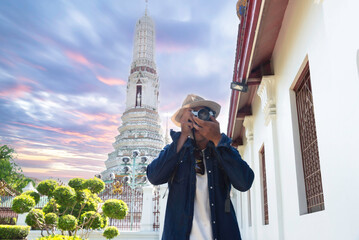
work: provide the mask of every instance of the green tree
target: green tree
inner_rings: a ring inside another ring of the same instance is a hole
[[[67,231],[69,236],[79,234],[86,239],[93,229],[103,229],[108,225],[109,217],[118,219],[122,219],[128,214],[128,208],[126,203],[121,200],[110,199],[105,201],[102,208],[103,212],[99,206],[102,201],[96,194],[104,190],[104,182],[97,178],[87,180],[77,179],[70,181],[72,186],[60,186],[55,180],[47,180],[40,182],[37,188],[40,194],[48,196],[49,202],[44,206],[42,210],[34,209],[35,201],[39,195],[29,191],[24,193],[14,199],[16,206],[12,209],[18,213],[22,213],[30,211],[26,218],[26,223],[33,227],[40,228],[42,236],[44,230],[49,234],[54,234],[55,228]],[[113,231],[109,230],[109,236],[112,236]]]
[[[0,148],[0,180],[4,180],[9,186],[16,190],[22,193],[22,189],[30,182],[33,182],[34,185],[36,183],[31,179],[27,177],[25,177],[22,173],[22,169],[16,164],[14,158],[15,160],[14,154],[15,156],[15,150],[6,145],[1,145]]]

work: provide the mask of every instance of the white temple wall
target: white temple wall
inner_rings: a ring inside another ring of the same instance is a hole
[[[251,159],[256,176],[251,192],[252,219],[253,225],[249,226],[248,217],[237,217],[244,219],[242,233],[244,239],[284,239],[288,240],[311,239],[316,240],[359,239],[359,231],[357,225],[357,218],[359,194],[352,185],[359,181],[359,163],[356,159],[359,130],[359,93],[358,63],[359,33],[355,27],[359,21],[359,15],[356,11],[359,7],[359,1],[344,0],[339,2],[332,0],[321,1],[306,0],[302,1],[289,1],[288,6],[273,56],[276,99],[276,130],[269,124],[265,125],[265,116],[262,110],[260,97],[256,96],[253,105],[253,154],[251,155],[250,143],[245,142],[244,158]],[[319,152],[325,210],[308,214],[303,213],[303,198],[300,194],[300,183],[297,178],[298,172],[298,143],[295,133],[297,120],[293,115],[295,104],[291,87],[307,60],[309,60]],[[269,225],[263,225],[262,214],[259,163],[259,150],[264,142],[266,149],[266,156],[269,214]],[[278,143],[273,142],[272,137],[276,133],[278,137]],[[281,191],[281,199],[278,199],[278,187]],[[278,149],[277,155],[269,150]],[[278,173],[281,181],[277,185]],[[275,159],[280,163],[275,166]],[[272,148],[267,150],[267,146]]]

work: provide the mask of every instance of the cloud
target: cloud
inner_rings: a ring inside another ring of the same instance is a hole
[[[102,82],[106,84],[111,86],[116,85],[126,85],[126,81],[123,80],[119,78],[106,78],[99,76],[97,76],[97,79]]]
[[[81,54],[76,52],[70,51],[66,50],[68,51],[65,51],[66,56],[71,60],[81,65],[83,65],[87,67],[92,68],[96,67],[105,68],[101,64],[95,63],[90,62],[86,57]]]
[[[18,153],[18,160],[26,174],[42,178],[54,177],[69,178],[76,176],[92,177],[95,171],[104,170],[108,153],[113,151],[112,144],[118,134],[117,128],[121,125],[121,114],[125,111],[126,84],[132,59],[133,49],[134,28],[137,21],[144,13],[145,5],[143,0],[124,1],[112,0],[103,1],[95,0],[89,4],[84,1],[56,1],[49,4],[42,2],[33,5],[31,1],[19,0],[21,2],[8,1],[0,5],[0,60],[0,129],[1,143],[11,144]],[[160,115],[164,129],[168,117],[179,107],[187,94],[192,92],[222,103],[221,121],[222,129],[228,115],[226,113],[230,94],[229,83],[232,76],[238,21],[235,12],[236,1],[232,0],[225,3],[212,0],[188,1],[161,1],[155,0],[149,3],[149,13],[155,21],[156,29],[156,64],[160,79]],[[174,128],[173,124],[168,120],[169,128]]]
[[[12,87],[7,89],[0,90],[0,98],[9,98],[13,99],[15,98],[19,98],[23,96],[27,93],[31,92],[31,88],[29,86],[23,85],[16,85]]]

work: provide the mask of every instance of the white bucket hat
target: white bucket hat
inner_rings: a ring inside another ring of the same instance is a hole
[[[176,126],[180,127],[181,125],[180,120],[183,114],[183,110],[187,108],[192,108],[201,106],[210,108],[211,109],[216,112],[215,113],[215,119],[219,115],[221,107],[219,104],[213,101],[207,100],[197,95],[193,94],[189,94],[185,99],[182,104],[182,107],[175,112],[171,119]]]

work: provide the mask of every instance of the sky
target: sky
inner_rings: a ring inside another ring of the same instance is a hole
[[[126,89],[132,58],[134,33],[136,21],[144,14],[146,6],[145,0],[50,0],[1,0],[0,5],[0,145],[7,144],[16,150],[16,162],[27,176],[40,179],[57,178],[65,181],[74,177],[90,178],[104,170],[107,154],[113,151],[112,144],[118,134],[117,128],[121,125],[121,116],[125,109]],[[236,1],[194,0],[148,0],[148,12],[155,22],[156,34],[156,54],[155,58],[160,81],[159,111],[164,132],[167,120],[170,129],[180,130],[167,119],[179,108],[187,94],[194,93],[208,99],[216,101],[222,105],[221,113],[218,119],[221,124],[221,131],[226,133],[230,95],[230,83],[232,79],[238,26],[239,21],[236,15]]]

